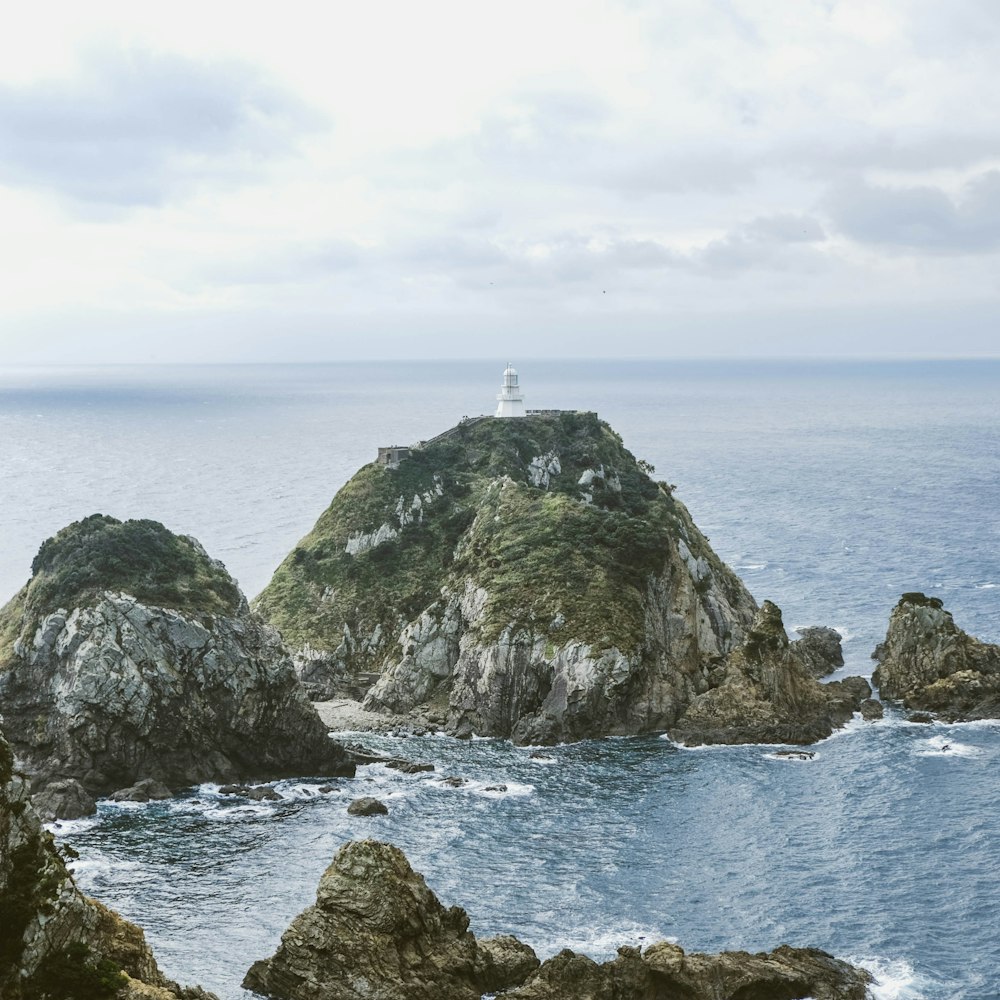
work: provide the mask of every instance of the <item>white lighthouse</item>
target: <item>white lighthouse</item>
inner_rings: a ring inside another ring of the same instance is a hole
[[[509,363],[503,374],[503,380],[501,390],[497,396],[498,404],[495,416],[504,418],[519,417],[524,417],[526,414],[523,395],[520,390],[518,382],[518,373]]]

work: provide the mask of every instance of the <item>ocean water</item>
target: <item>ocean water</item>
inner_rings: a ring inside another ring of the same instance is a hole
[[[166,972],[235,999],[248,964],[271,953],[289,919],[311,901],[320,875],[341,842],[370,834],[399,844],[445,902],[464,905],[477,933],[514,932],[546,955],[565,945],[605,958],[617,945],[671,937],[691,949],[815,945],[865,964],[879,976],[878,999],[983,1000],[1000,996],[1000,782],[1000,724],[917,726],[892,711],[883,723],[853,725],[819,745],[813,761],[782,761],[767,746],[684,750],[656,737],[594,741],[545,750],[542,761],[501,741],[356,737],[369,745],[437,763],[438,772],[407,777],[372,765],[324,796],[316,779],[282,783],[283,801],[248,805],[203,786],[172,802],[141,807],[103,805],[97,817],[56,829],[81,852],[77,873],[84,888],[143,925]],[[672,484],[720,555],[738,571],[758,599],[770,598],[783,607],[786,625],[831,624],[845,635],[846,673],[870,674],[872,650],[901,591],[918,589],[941,597],[960,626],[988,641],[1000,641],[1000,362],[806,363],[531,362],[519,366],[529,406],[594,408]],[[200,539],[253,596],[350,475],[383,445],[426,439],[468,414],[491,411],[504,359],[495,364],[447,363],[0,370],[0,602],[23,584],[40,541],[68,522],[98,510],[120,517],[152,517]],[[387,818],[348,818],[348,798],[370,792],[390,806]],[[470,779],[458,789],[440,783],[446,773]]]

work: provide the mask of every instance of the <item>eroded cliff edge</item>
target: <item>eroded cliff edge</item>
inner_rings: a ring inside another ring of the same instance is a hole
[[[29,798],[27,778],[15,770],[13,752],[0,733],[0,958],[0,995],[6,1000],[33,1000],[69,996],[131,1000],[216,1000],[200,988],[182,988],[162,975],[140,929],[100,903],[82,896],[50,834],[44,830]]]
[[[31,580],[0,613],[0,713],[11,745],[32,780],[41,810],[48,815],[72,816],[93,809],[93,797],[151,778],[175,789],[206,780],[229,781],[307,774],[326,775],[354,773],[345,751],[331,740],[303,691],[279,634],[252,612],[223,564],[211,559],[194,539],[176,535],[154,521],[126,521],[95,515],[67,527],[43,544],[33,564]]]

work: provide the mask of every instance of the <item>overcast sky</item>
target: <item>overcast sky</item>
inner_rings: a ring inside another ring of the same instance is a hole
[[[0,362],[243,361],[445,356],[1000,355],[1000,4],[995,0],[549,0],[281,3],[23,3],[6,11],[0,50]]]

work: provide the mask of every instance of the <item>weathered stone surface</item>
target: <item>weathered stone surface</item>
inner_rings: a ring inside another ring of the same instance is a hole
[[[111,801],[124,801],[145,802],[169,799],[174,794],[167,786],[155,779],[146,779],[126,788],[120,789],[109,796]]]
[[[92,814],[96,809],[96,799],[75,779],[49,781],[33,796],[33,805],[44,823],[57,818],[74,819]]]
[[[126,997],[146,997],[161,1000],[212,1000],[211,995],[199,989],[183,989],[162,975],[140,929],[101,904],[82,896],[50,834],[45,831],[29,797],[27,779],[14,770],[12,751],[0,733],[0,946],[0,995],[6,1000],[17,1000],[29,996],[63,996],[69,975],[96,978],[100,971],[109,979],[120,978]]]
[[[378,799],[371,797],[362,797],[352,801],[347,808],[347,812],[352,815],[363,816],[384,815],[388,814],[388,808]]]
[[[866,1000],[872,977],[866,972],[816,949],[803,949],[781,946],[769,953],[724,952],[717,955],[686,953],[678,946],[662,941],[641,952],[637,948],[621,947],[615,960],[600,964],[566,949],[544,963],[526,984],[503,995],[511,1000],[679,1000],[789,1000],[810,997],[814,1000]]]
[[[881,702],[867,697],[860,705],[860,711],[865,721],[875,721],[883,718],[884,714],[884,708]]]
[[[485,990],[513,984],[505,977],[527,965],[527,958],[512,945],[497,944],[483,952],[468,929],[468,917],[460,907],[445,909],[395,846],[368,840],[345,844],[321,879],[315,904],[296,917],[284,935],[275,956],[253,964],[244,981],[244,987],[280,1000],[368,1000],[478,1000]]]
[[[766,600],[741,646],[728,656],[721,671],[721,679],[709,691],[695,698],[676,724],[668,730],[673,738],[688,745],[719,743],[782,743],[807,744],[829,736],[833,729],[845,723],[872,692],[864,678],[854,677],[824,685],[815,680],[797,655],[784,630],[780,609]]]
[[[795,630],[801,638],[793,641],[790,645],[804,665],[815,678],[824,677],[844,665],[841,634],[830,627],[811,626]]]
[[[307,701],[278,632],[248,611],[245,600],[219,563],[208,559],[196,541],[185,541],[190,558],[220,585],[227,584],[239,600],[232,615],[186,612],[146,605],[126,593],[88,590],[83,607],[40,607],[38,595],[47,593],[43,569],[0,614],[0,631],[9,638],[0,652],[0,705],[8,737],[38,791],[55,782],[77,781],[89,796],[103,795],[148,778],[178,788],[201,782],[353,773],[353,766]],[[60,796],[50,795],[43,804],[50,813],[78,810],[63,784]],[[73,567],[58,566],[61,580]],[[157,524],[160,534],[177,539]]]
[[[901,700],[907,708],[932,712],[949,721],[1000,718],[1000,646],[984,643],[959,629],[939,599],[919,593],[904,594],[892,612],[885,640],[875,651],[880,664],[872,677],[884,697]]]

